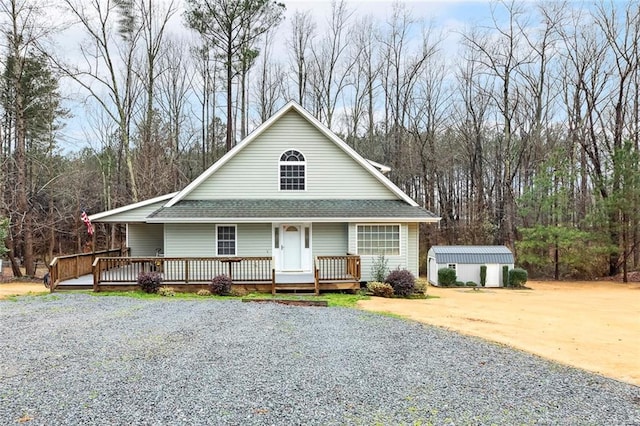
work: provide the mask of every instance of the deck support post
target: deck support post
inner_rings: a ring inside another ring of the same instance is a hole
[[[276,269],[272,268],[272,272],[271,287],[271,291],[272,295],[275,295],[276,291],[276,287],[275,285],[276,281],[275,276],[275,270]]]

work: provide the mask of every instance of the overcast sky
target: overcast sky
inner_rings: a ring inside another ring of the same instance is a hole
[[[455,58],[458,39],[458,32],[469,26],[487,22],[491,15],[491,2],[487,0],[404,0],[403,3],[416,21],[431,25],[433,29],[444,36],[444,40],[440,47],[451,59]],[[322,36],[331,12],[331,0],[281,0],[286,6],[285,18],[276,34],[273,55],[284,54],[286,40],[290,33],[291,19],[296,11],[310,11],[316,22],[318,35]],[[87,136],[81,129],[86,122],[84,108],[78,101],[86,96],[86,93],[71,93],[69,83],[62,82],[62,89],[70,98],[66,106],[75,116],[66,121],[66,128],[63,132],[66,140],[64,144],[83,146]],[[379,22],[384,23],[392,13],[394,1],[384,0],[347,0],[347,8],[354,13],[350,22],[354,22],[357,18],[369,15]],[[182,0],[177,0],[178,10],[169,26],[171,35],[187,38],[196,36],[184,26]],[[74,50],[80,39],[85,37],[82,29],[78,27],[69,29],[60,46],[66,51],[68,57],[74,58]],[[282,57],[282,62],[288,61],[286,57]],[[161,4],[164,0],[157,0]]]

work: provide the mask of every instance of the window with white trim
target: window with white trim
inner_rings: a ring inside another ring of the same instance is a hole
[[[456,268],[456,264],[451,263],[447,265],[448,268],[454,270],[455,272]]]
[[[236,242],[237,230],[235,225],[216,225],[216,252],[218,256],[236,256]]]
[[[306,187],[306,161],[303,154],[296,150],[288,150],[281,155],[279,162],[279,174],[280,190],[289,191],[304,191]]]
[[[400,225],[384,225],[357,225],[357,250],[359,255],[377,255],[396,256],[400,255]]]

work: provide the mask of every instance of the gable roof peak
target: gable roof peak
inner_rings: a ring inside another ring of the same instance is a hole
[[[410,205],[414,206],[418,206],[418,204],[387,178],[383,174],[380,170],[359,154],[332,131],[298,103],[290,99],[289,102],[259,126],[246,137],[200,175],[167,203],[165,207],[171,207],[183,199],[203,182],[250,144],[286,114],[293,110],[295,111],[361,166],[370,173],[392,192]]]

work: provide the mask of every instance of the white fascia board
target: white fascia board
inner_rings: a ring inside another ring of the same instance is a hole
[[[267,217],[263,218],[195,218],[147,219],[146,223],[165,223],[176,224],[207,223],[268,223],[272,222],[277,223],[299,223],[303,222],[308,223],[344,223],[348,222],[355,223],[366,222],[389,223],[435,223],[439,222],[441,218],[413,218],[391,217],[364,217],[328,218],[282,217]]]
[[[381,164],[369,159],[367,159],[365,160],[376,168],[383,174],[389,173],[391,170],[391,168],[382,164]]]
[[[167,194],[150,199],[127,205],[114,209],[90,215],[89,216],[90,221],[97,221],[112,215],[119,214],[162,201],[168,200],[176,196],[178,192]],[[103,222],[109,222],[107,220]]]

